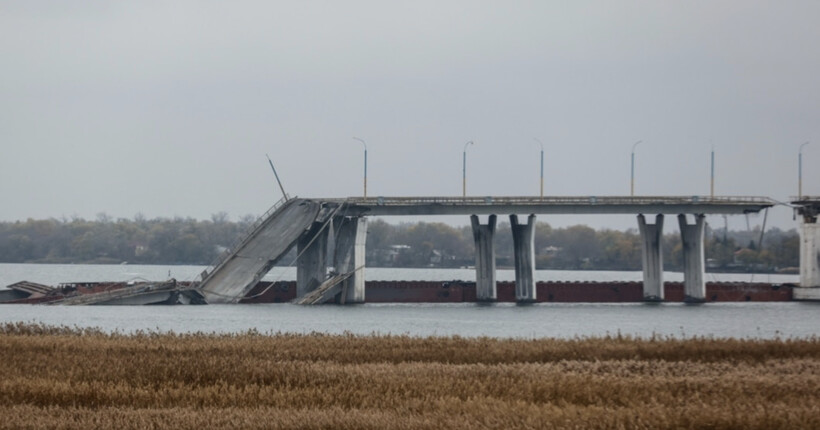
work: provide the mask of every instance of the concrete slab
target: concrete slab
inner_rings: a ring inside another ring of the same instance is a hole
[[[293,247],[301,236],[312,224],[318,215],[321,205],[314,201],[294,198],[290,200],[267,218],[248,236],[228,258],[205,277],[198,288],[209,303],[236,303],[250,291],[273,266],[283,256]]]

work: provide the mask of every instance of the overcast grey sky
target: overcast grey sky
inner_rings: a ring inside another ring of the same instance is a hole
[[[461,151],[466,140],[476,141],[468,150],[468,193],[474,195],[536,195],[539,191],[539,148],[533,137],[543,141],[546,153],[546,195],[627,195],[629,191],[629,151],[637,139],[636,195],[709,195],[709,151],[714,144],[717,156],[716,194],[768,196],[784,200],[797,193],[797,151],[802,141],[816,141],[804,149],[804,194],[820,194],[820,48],[820,1],[615,1],[585,2],[463,1],[193,2],[25,1],[0,3],[0,220],[72,216],[95,218],[101,211],[117,217],[189,216],[202,219],[222,210],[233,216],[262,213],[280,196],[264,155],[270,153],[289,193],[305,197],[359,195],[362,191],[362,145],[351,137],[362,137],[369,146],[369,195],[461,195]],[[634,217],[541,217],[557,226],[585,222],[597,227],[629,228],[635,225]],[[769,225],[794,228],[790,209],[780,208],[770,214]],[[745,220],[736,216],[729,228],[745,228]]]

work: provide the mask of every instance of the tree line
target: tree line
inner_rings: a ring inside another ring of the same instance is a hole
[[[141,215],[116,219],[100,213],[94,221],[81,218],[0,222],[0,263],[67,263],[208,264],[223,250],[232,246],[252,224],[255,218],[249,215],[232,222],[225,212],[213,214],[209,220],[176,217],[147,219]],[[470,226],[457,227],[435,222],[390,224],[381,219],[370,219],[367,240],[367,264],[372,267],[460,267],[473,265],[475,260],[472,233]],[[540,269],[641,270],[641,241],[637,230],[618,231],[607,229],[596,230],[584,225],[555,228],[544,222],[537,222],[535,230],[536,267]],[[761,235],[759,229],[748,231],[729,231],[707,229],[705,248],[708,268],[718,270],[772,270],[799,266],[799,238],[795,230],[783,231],[773,227]],[[502,267],[513,265],[513,245],[509,222],[499,222],[495,237],[497,264]],[[674,271],[682,268],[682,246],[678,233],[664,235],[663,248],[664,267]]]
[[[393,225],[378,219],[370,222],[368,230],[368,266],[383,266],[421,267],[428,266],[459,267],[474,264],[474,247],[471,226],[453,227],[446,224],[421,222]],[[536,222],[534,240],[536,268],[543,269],[586,270],[641,270],[641,238],[636,229],[621,231],[606,229],[596,230],[583,224],[557,229],[544,222]],[[784,231],[777,228],[768,229],[761,238],[760,227],[747,231],[718,231],[707,227],[706,238],[704,245],[708,268],[716,270],[743,271],[769,271],[797,267],[799,263],[799,236],[795,230]],[[499,222],[494,239],[497,266],[510,266],[514,264],[512,235],[509,222]],[[681,270],[683,264],[682,245],[679,233],[675,232],[664,235],[662,248],[664,267],[671,270]]]
[[[124,262],[144,264],[209,264],[219,252],[232,244],[256,219],[248,215],[233,223],[225,212],[212,215],[210,220],[198,220],[180,217],[147,219],[140,214],[131,219],[120,218],[115,220],[104,214],[98,215],[96,220],[90,221],[82,218],[33,220],[0,223],[0,261],[12,263],[30,262],[37,263],[118,263]]]

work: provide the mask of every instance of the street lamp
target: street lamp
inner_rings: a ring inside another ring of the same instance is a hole
[[[715,174],[715,150],[714,146],[712,146],[711,155],[711,180],[710,187],[711,197],[714,198],[714,194]]]
[[[544,150],[543,143],[539,139],[535,138],[533,139],[539,143],[541,149],[540,156],[540,196],[542,200],[544,196]]]
[[[466,197],[466,152],[467,146],[472,145],[475,143],[473,141],[469,141],[465,143],[463,150],[463,197]]]
[[[367,146],[364,140],[361,139],[356,137],[353,137],[353,139],[359,141],[363,144],[364,148],[364,191],[363,195],[365,199],[367,196]]]
[[[641,139],[633,144],[631,154],[631,190],[630,195],[634,197],[634,176],[635,156],[635,147],[643,141]]]
[[[802,199],[802,153],[803,147],[811,143],[807,141],[800,145],[799,149],[798,164],[799,164],[798,169],[798,200]]]

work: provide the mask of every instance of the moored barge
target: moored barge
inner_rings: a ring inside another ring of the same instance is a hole
[[[366,281],[365,303],[444,303],[477,302],[475,282],[455,281],[446,282],[424,281]],[[567,282],[549,281],[537,283],[536,302],[541,303],[626,303],[643,301],[642,282]],[[724,282],[710,282],[706,284],[707,302],[731,302],[792,301],[792,285],[788,284]],[[260,282],[240,303],[280,303],[289,302],[296,298],[296,281],[285,281],[283,282]],[[665,282],[665,302],[684,302],[683,282]],[[515,282],[497,282],[497,302],[515,302]]]

